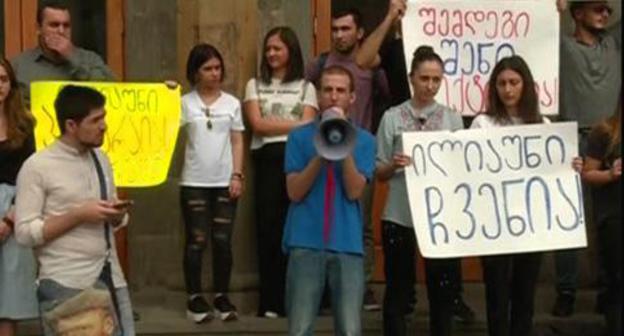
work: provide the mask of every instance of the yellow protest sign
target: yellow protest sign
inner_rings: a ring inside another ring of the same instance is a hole
[[[85,82],[33,82],[31,86],[31,110],[37,122],[35,130],[36,143],[38,151],[54,142],[60,133],[56,120],[54,101],[59,91],[64,85],[72,84],[90,87],[96,89],[106,97],[106,113],[107,130],[102,148],[109,156],[113,168],[116,185],[123,187],[144,187],[157,185],[165,181],[175,146],[178,133],[181,109],[179,88],[171,89],[163,84],[139,83]]]

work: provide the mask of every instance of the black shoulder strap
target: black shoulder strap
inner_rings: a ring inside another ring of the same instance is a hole
[[[100,197],[103,201],[108,199],[108,193],[105,176],[100,162],[94,150],[90,150],[90,154],[93,159],[98,176],[99,183],[100,187]],[[107,249],[111,250],[111,244],[109,234],[110,229],[110,225],[108,223],[104,225],[105,229],[105,233],[106,245]]]
[[[324,68],[328,58],[329,54],[328,52],[324,52],[319,55],[317,66],[319,71],[318,70],[319,75],[320,73]]]
[[[309,78],[318,89],[320,82],[319,84],[320,75],[322,71],[325,67],[329,54],[328,52],[324,52],[319,55],[317,60],[316,67],[316,77],[314,78]]]
[[[374,69],[373,70],[373,81],[372,85],[374,86],[378,86],[381,79],[381,66],[379,66]]]
[[[104,223],[104,232],[107,250],[108,250],[108,257],[104,265],[104,267],[100,275],[100,280],[102,280],[108,289],[110,293],[117,319],[119,330],[123,333],[123,326],[121,322],[121,318],[118,300],[112,276],[112,268],[110,260],[111,251],[110,230],[110,223]],[[105,177],[102,166],[94,150],[90,150],[90,154],[93,159],[97,173],[100,187],[100,196],[102,200],[108,200],[108,191]]]
[[[303,82],[302,87],[302,91],[299,100],[299,101],[302,105],[304,101],[306,96],[307,88],[309,83],[308,81],[304,79]]]
[[[255,78],[254,81],[258,105],[260,111],[260,115],[262,116],[264,115],[263,113],[261,101],[260,90],[259,84],[260,78]]]

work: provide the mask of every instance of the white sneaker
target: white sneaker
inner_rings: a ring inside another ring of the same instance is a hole
[[[267,311],[264,313],[264,317],[267,318],[271,319],[275,319],[279,318],[279,315],[275,312],[271,311]]]

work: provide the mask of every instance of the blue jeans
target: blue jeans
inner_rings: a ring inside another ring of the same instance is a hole
[[[59,304],[59,300],[65,300],[81,292],[81,290],[66,287],[51,279],[40,279],[37,294],[40,306],[41,314],[41,322],[43,330],[45,336],[54,336],[54,332],[52,326],[48,325],[43,317],[44,313],[49,311]],[[117,329],[114,335],[131,336],[135,335],[134,323],[131,303],[127,287],[122,287],[115,290],[118,306],[123,334]],[[103,284],[98,287],[106,288]]]
[[[335,330],[336,335],[351,336],[357,336],[361,334],[361,315],[364,287],[364,274],[363,257],[359,255],[309,249],[298,248],[290,250],[286,278],[286,305],[288,320],[289,336],[305,336],[313,334],[314,326],[326,280],[331,292],[332,312],[334,318]]]

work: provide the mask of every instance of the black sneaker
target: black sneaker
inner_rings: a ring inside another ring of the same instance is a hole
[[[215,312],[219,318],[223,321],[231,321],[237,319],[237,314],[236,307],[231,303],[226,295],[220,295],[214,299],[213,304],[215,308]]]
[[[461,297],[454,300],[453,305],[453,315],[455,320],[461,323],[466,324],[471,324],[475,322],[475,313],[463,300]]]
[[[410,315],[414,313],[417,301],[415,296],[412,296],[409,301],[407,307],[407,311],[406,309],[405,315]]]
[[[318,314],[320,316],[331,316],[332,312],[331,311],[331,301],[328,287],[325,287],[325,289],[321,298],[321,301]]]
[[[594,309],[595,313],[599,314],[604,315],[606,312],[605,308],[607,299],[607,292],[603,290],[602,290],[597,294],[596,298],[596,302],[595,307]]]
[[[369,288],[367,288],[364,295],[363,302],[363,309],[366,311],[377,311],[381,309],[381,305],[378,303],[376,299],[373,291]]]
[[[187,310],[186,312],[187,318],[195,322],[196,323],[200,323],[208,321],[214,318],[214,316],[212,308],[206,301],[203,297],[198,295],[187,301]]]
[[[572,315],[574,311],[575,298],[574,294],[562,293],[557,296],[556,301],[551,313],[553,316],[560,317],[568,317]]]

